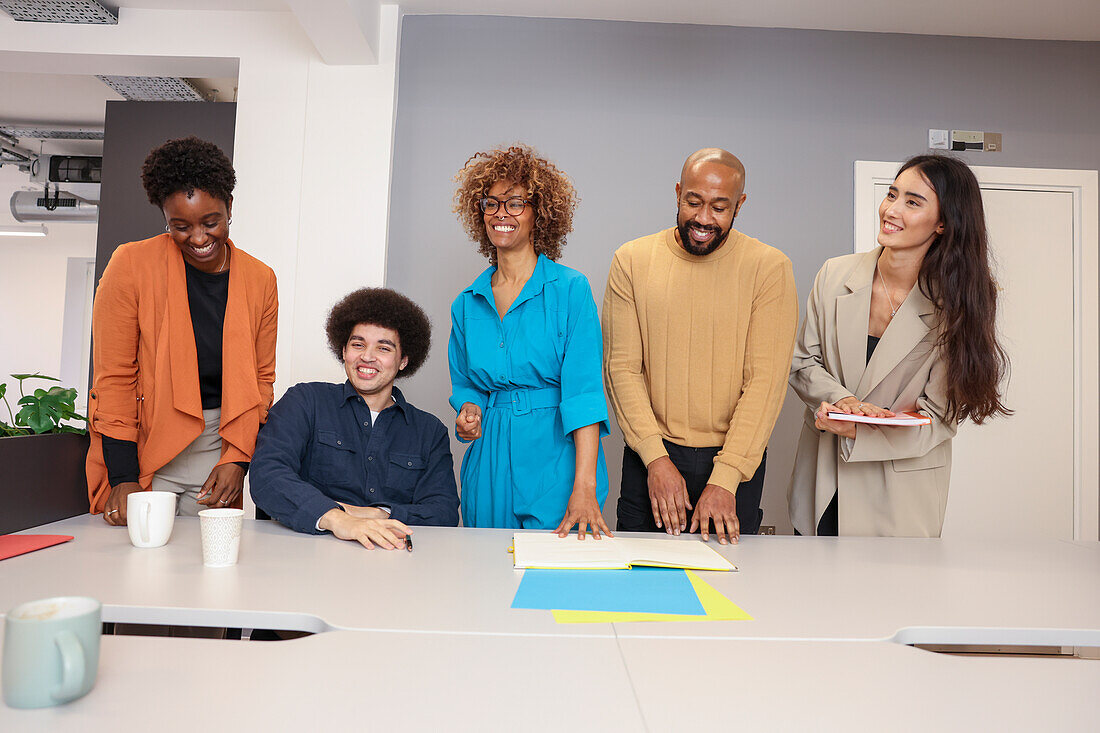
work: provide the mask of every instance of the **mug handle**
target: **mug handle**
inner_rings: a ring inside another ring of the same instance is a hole
[[[140,523],[139,521],[139,527],[142,543],[150,543],[149,532],[149,523],[151,512],[151,502],[148,501],[142,504]]]
[[[64,630],[57,634],[55,641],[62,658],[62,681],[60,687],[52,693],[52,697],[59,702],[66,702],[77,698],[84,683],[85,671],[85,658],[84,651],[77,636],[72,631]]]

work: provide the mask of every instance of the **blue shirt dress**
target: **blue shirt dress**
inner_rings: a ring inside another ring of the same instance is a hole
[[[468,401],[482,409],[482,436],[472,442],[464,457],[461,472],[461,506],[464,526],[555,529],[563,519],[574,484],[576,455],[571,432],[598,422],[601,439],[610,432],[602,381],[602,341],[599,318],[588,281],[583,274],[540,255],[533,273],[503,318],[499,317],[490,285],[495,266],[485,270],[452,304],[449,364],[452,386],[451,404],[457,412]],[[608,478],[601,442],[597,463],[597,498],[602,508],[608,492]]]

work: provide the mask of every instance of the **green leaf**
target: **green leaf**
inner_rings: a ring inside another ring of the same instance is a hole
[[[63,410],[67,396],[67,391],[56,387],[49,390],[36,389],[33,395],[25,396],[19,400],[18,404],[23,406],[16,418],[16,423],[28,426],[36,433],[40,434],[56,429],[63,418]]]
[[[33,379],[31,378],[60,382],[60,379],[40,374],[41,373],[35,373],[31,374],[12,374],[11,376],[16,379],[22,381],[26,379]]]
[[[3,399],[6,393],[7,385],[6,383],[0,383],[0,399]]]

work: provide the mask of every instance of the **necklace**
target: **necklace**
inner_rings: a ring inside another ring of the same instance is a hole
[[[890,295],[889,290],[882,275],[880,268],[876,267],[877,272],[881,283],[888,300],[891,312],[891,319],[895,316],[899,308],[895,306],[891,296]]]
[[[223,245],[224,250],[223,259],[217,271],[218,273],[222,272],[225,266],[228,256],[228,247],[225,245]]]

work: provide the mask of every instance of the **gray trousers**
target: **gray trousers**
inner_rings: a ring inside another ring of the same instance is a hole
[[[197,503],[198,493],[221,457],[222,442],[218,432],[220,424],[220,408],[203,409],[203,417],[205,425],[203,432],[174,459],[154,473],[151,486],[151,490],[172,492],[178,494],[177,516],[197,516],[199,511],[208,507]]]

